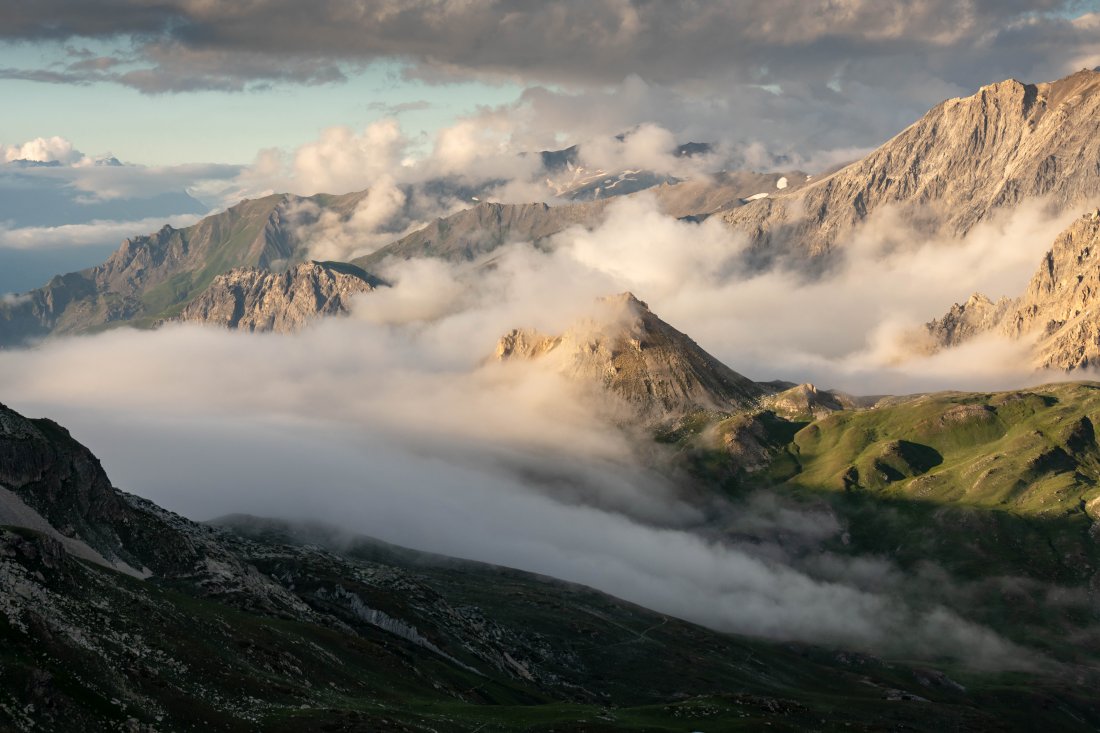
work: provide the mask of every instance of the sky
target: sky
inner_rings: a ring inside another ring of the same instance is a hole
[[[461,117],[496,110],[513,120],[506,143],[537,146],[620,132],[642,122],[655,122],[684,137],[763,145],[774,152],[810,156],[830,149],[875,146],[939,100],[1012,76],[1036,82],[1100,64],[1095,2],[1053,0],[876,2],[871,0],[710,3],[694,1],[606,0],[539,3],[522,0],[328,0],[305,7],[291,0],[243,2],[115,0],[19,2],[0,2],[0,94],[8,111],[0,122],[0,143],[9,145],[59,135],[90,155],[112,155],[143,166],[200,163],[248,164],[262,148],[295,149],[335,124],[359,128],[396,114],[409,137],[431,136]]]

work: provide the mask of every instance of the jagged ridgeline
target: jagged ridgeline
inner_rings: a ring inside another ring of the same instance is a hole
[[[947,100],[865,158],[796,191],[772,196],[724,215],[730,226],[747,233],[762,256],[790,250],[814,256],[826,253],[872,213],[890,205],[905,220],[932,235],[962,236],[993,212],[1041,197],[1059,210],[1086,205],[1100,195],[1100,72],[1084,70],[1053,83],[1027,84],[1011,80],[983,87],[973,96]]]
[[[697,181],[654,181],[651,190],[665,214],[696,220],[715,215],[750,238],[755,256],[765,262],[780,253],[813,258],[828,252],[872,213],[890,205],[911,224],[930,233],[961,236],[995,211],[1040,198],[1059,210],[1089,203],[1100,193],[1100,72],[1083,71],[1056,82],[1033,85],[1009,80],[985,87],[973,96],[946,101],[864,159],[816,180],[797,172],[778,174],[732,172]],[[124,322],[144,327],[180,315],[186,305],[213,284],[216,277],[242,267],[280,271],[305,259],[306,253],[286,219],[288,209],[302,203],[300,197],[277,195],[240,204],[184,230],[167,227],[154,235],[129,239],[104,265],[55,277],[50,283],[0,307],[0,344],[13,344],[54,333],[88,332]],[[482,203],[432,224],[353,262],[371,274],[390,258],[435,257],[457,262],[476,260],[508,242],[521,241],[543,246],[556,234],[572,226],[592,227],[603,219],[608,198],[559,205]],[[314,206],[347,219],[367,192],[337,196],[318,195],[308,199]]]

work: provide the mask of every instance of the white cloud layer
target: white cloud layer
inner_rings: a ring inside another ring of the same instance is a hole
[[[255,335],[181,326],[150,332],[119,331],[46,343],[35,350],[0,353],[0,379],[14,408],[59,419],[99,454],[118,485],[197,518],[237,512],[328,520],[354,531],[442,553],[517,566],[597,587],[638,603],[725,630],[867,649],[890,654],[960,654],[976,665],[1029,665],[1015,646],[939,605],[886,563],[822,555],[814,564],[795,560],[774,547],[744,546],[698,535],[705,517],[726,514],[740,527],[783,527],[811,547],[841,530],[834,517],[758,504],[738,508],[690,492],[683,478],[654,470],[663,449],[609,428],[606,405],[534,365],[484,363],[498,336],[519,325],[557,332],[588,310],[595,296],[630,288],[656,311],[733,366],[755,376],[829,379],[856,392],[963,386],[1029,378],[1002,358],[982,372],[970,367],[995,353],[983,347],[955,361],[891,367],[879,335],[893,323],[940,312],[948,299],[979,289],[1018,288],[1059,225],[1034,210],[978,228],[962,242],[924,242],[884,215],[855,238],[827,278],[808,282],[786,272],[756,273],[740,270],[739,239],[717,222],[690,224],[660,216],[643,196],[615,204],[601,228],[563,232],[550,255],[520,244],[501,250],[491,270],[455,267],[436,261],[396,262],[386,272],[396,286],[361,296],[352,318],[327,320],[295,336]]]

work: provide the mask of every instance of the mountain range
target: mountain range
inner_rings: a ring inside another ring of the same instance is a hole
[[[932,599],[960,608],[1050,661],[1026,674],[982,671],[964,659],[914,662],[719,633],[631,605],[590,589],[518,571],[412,551],[321,525],[235,515],[199,525],[113,487],[97,459],[58,424],[0,407],[0,629],[5,684],[0,723],[14,730],[76,726],[83,730],[204,728],[210,730],[467,730],[486,727],[568,730],[720,729],[766,725],[784,729],[1019,729],[1090,730],[1100,723],[1090,663],[1100,647],[1073,634],[1091,603],[1076,595],[1100,578],[1100,553],[1094,543],[1100,451],[1090,417],[1100,406],[1100,386],[1068,385],[1006,394],[954,394],[876,401],[873,409],[843,408],[842,400],[807,386],[777,393],[779,385],[755,385],[717,362],[627,294],[605,304],[626,317],[605,321],[592,357],[577,353],[573,334],[536,341],[515,331],[503,338],[497,357],[546,360],[560,350],[575,377],[601,386],[644,418],[661,409],[668,421],[654,434],[695,479],[734,494],[764,484],[796,504],[824,502],[845,529],[827,544],[830,553],[857,558],[885,555],[914,572],[931,562],[973,585],[963,596],[929,588]],[[678,380],[680,400],[640,400],[638,379],[602,379],[591,369],[631,346],[642,351],[610,366]],[[736,436],[748,426],[758,439],[756,463],[747,465]],[[816,419],[779,414],[803,404],[836,405]],[[745,541],[772,542],[764,527],[728,531]],[[1015,610],[1005,617],[996,610],[1007,593]],[[1027,590],[1049,587],[1057,602]]]
[[[811,262],[825,254],[857,226],[878,211],[893,210],[917,230],[948,235],[962,235],[995,212],[1028,201],[1042,201],[1059,210],[1085,205],[1100,193],[1100,172],[1097,168],[1100,72],[1083,71],[1056,82],[1032,85],[1011,80],[984,87],[973,96],[946,101],[866,157],[828,175],[725,173],[707,180],[666,181],[647,189],[665,214],[695,220],[715,215],[750,238],[750,259],[760,264],[794,252],[795,261]],[[43,287],[0,304],[0,343],[13,344],[55,333],[87,332],[122,323],[145,326],[173,318],[221,274],[242,266],[279,270],[305,259],[307,253],[286,213],[292,207],[301,208],[302,198],[276,195],[239,204],[183,230],[165,228],[153,235],[131,238],[101,266],[56,277]],[[591,228],[601,222],[609,199],[605,197],[563,205],[480,203],[469,209],[430,223],[427,227],[355,260],[355,265],[373,274],[390,258],[437,257],[458,262],[477,260],[508,242],[523,241],[546,247],[554,235],[572,226]],[[307,203],[347,220],[367,192],[337,196],[317,195]],[[558,163],[568,169],[567,155]]]
[[[1100,657],[1100,383],[1066,382],[1002,391],[855,396],[805,383],[753,381],[707,351],[630,292],[601,298],[587,317],[551,334],[515,322],[472,370],[486,379],[540,371],[566,380],[605,430],[638,454],[638,474],[659,478],[692,516],[645,520],[667,554],[675,553],[679,529],[764,577],[771,595],[762,601],[736,582],[726,589],[737,610],[771,620],[786,593],[816,612],[814,590],[832,599],[820,609],[848,641],[793,642],[794,633],[746,636],[692,623],[588,588],[516,569],[420,552],[317,523],[240,514],[198,523],[113,486],[99,459],[65,427],[0,406],[0,730],[539,730],[1097,730],[1096,662]],[[955,237],[1024,202],[1081,215],[1055,241],[1023,294],[995,301],[977,294],[919,330],[912,348],[926,354],[997,336],[1022,343],[1038,368],[1069,371],[1095,366],[1100,356],[1100,108],[1100,73],[1084,71],[1047,85],[1005,81],[942,104],[861,160],[827,174],[730,172],[699,180],[675,180],[638,171],[584,171],[568,149],[541,155],[563,204],[478,202],[350,262],[314,261],[301,230],[304,221],[350,221],[370,192],[304,197],[280,194],[243,202],[188,227],[128,239],[106,262],[0,301],[0,343],[6,347],[126,325],[147,329],[177,322],[284,335],[371,306],[395,262],[433,257],[475,274],[491,269],[498,248],[517,241],[548,251],[568,229],[598,227],[613,196],[648,197],[665,215],[741,233],[749,266],[790,265],[819,276],[860,225],[886,215],[927,236]],[[874,638],[854,633],[870,614],[883,624]],[[707,147],[689,143],[679,155],[706,154]],[[595,511],[597,503],[577,495],[576,508]]]

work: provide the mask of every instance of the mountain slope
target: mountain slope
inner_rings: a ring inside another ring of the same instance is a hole
[[[421,257],[433,257],[455,262],[471,261],[509,242],[522,241],[536,243],[571,226],[593,227],[603,219],[604,202],[586,204],[552,207],[544,203],[520,204],[480,203],[472,208],[444,218],[437,219],[426,227],[368,255],[355,259],[352,263],[367,270],[376,269],[386,258],[407,259]]]
[[[287,213],[304,200],[288,195],[276,195],[241,203],[181,230],[166,226],[154,234],[127,239],[103,264],[83,271],[56,276],[44,286],[0,305],[0,344],[12,344],[53,333],[79,333],[126,321],[143,327],[177,314],[184,304],[208,287],[216,276],[238,267],[271,268],[301,256]],[[362,192],[339,197],[313,196],[331,210],[349,213],[363,196]]]
[[[250,331],[293,332],[319,317],[348,314],[353,296],[374,290],[382,282],[349,264],[311,262],[294,266],[279,274],[257,268],[236,269],[216,277],[209,287],[186,305],[173,321],[194,322]]]
[[[1070,371],[1100,364],[1100,209],[1079,218],[1058,236],[1022,295],[1013,299],[1004,298],[995,303],[977,293],[964,304],[955,304],[942,318],[926,323],[925,331],[930,341],[929,350],[936,351],[966,342],[983,334],[997,334],[1011,339],[1031,341],[1032,360],[1036,368]]]
[[[474,207],[434,221],[426,227],[353,262],[362,268],[373,271],[389,258],[400,259],[428,257],[460,262],[474,260],[510,242],[528,242],[540,247],[554,235],[574,226],[593,228],[602,222],[611,199],[606,198],[563,205],[481,203]],[[739,172],[722,172],[710,179],[658,182],[644,188],[644,195],[653,197],[662,213],[678,218],[702,219],[719,212],[742,206],[752,197],[767,193],[795,189],[806,180],[803,174]]]
[[[1026,727],[1086,730],[1100,722],[1090,686],[1037,675],[1022,684],[963,671],[960,684],[940,671],[796,645],[755,641],[713,632],[641,609],[589,589],[516,571],[419,553],[326,529],[236,516],[213,527],[198,525],[112,488],[94,457],[53,422],[27,419],[5,408],[0,409],[0,481],[48,521],[53,533],[21,524],[2,510],[0,530],[0,728],[16,730],[305,730],[588,730],[727,729],[736,726],[805,730],[827,717],[837,727],[860,729],[888,722],[913,730],[986,729],[1009,723]],[[88,561],[56,537],[77,538],[150,567],[154,575],[142,579]]]
[[[724,218],[729,225],[748,234],[762,254],[790,249],[814,256],[825,254],[871,214],[891,205],[919,229],[942,235],[962,235],[993,212],[1031,199],[1046,198],[1060,210],[1100,194],[1100,73],[1086,70],[1052,83],[1024,84],[1013,79],[981,88],[974,96],[947,100],[868,156],[793,193],[775,195],[731,212]]]
[[[661,421],[682,417],[697,411],[729,412],[749,407],[766,392],[764,388],[732,370],[704,351],[692,340],[660,319],[629,292],[600,301],[597,318],[579,323],[561,335],[550,336],[527,330],[513,330],[499,341],[495,354],[499,361],[536,360],[546,362],[581,384],[604,388],[626,402],[642,418]]]

